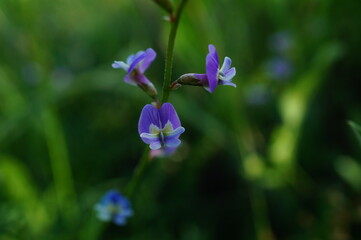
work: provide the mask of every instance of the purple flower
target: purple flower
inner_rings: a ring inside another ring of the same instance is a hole
[[[200,80],[201,83],[206,90],[212,93],[215,89],[217,85],[229,85],[235,87],[237,86],[231,82],[233,78],[236,74],[236,71],[234,67],[230,68],[232,61],[229,57],[225,57],[222,67],[220,67],[218,56],[216,49],[211,43],[208,47],[209,48],[209,52],[206,57],[206,74],[194,74],[194,77]]]
[[[293,70],[292,64],[288,59],[280,57],[275,57],[273,58],[267,62],[266,69],[267,72],[272,79],[285,80],[289,78],[292,74]]]
[[[181,142],[179,139],[179,137],[185,130],[181,125],[179,118],[172,104],[168,103],[164,103],[160,109],[157,108],[152,105],[148,104],[143,108],[141,114],[138,125],[138,129],[141,139],[153,150],[163,149],[165,153],[170,152],[172,153],[175,148],[179,146]]]
[[[103,221],[113,221],[116,225],[120,225],[121,226],[126,224],[126,219],[134,214],[130,204],[129,200],[115,190],[109,190],[103,197],[99,203],[95,206],[95,210],[96,210],[98,214],[98,218]]]
[[[149,48],[145,51],[139,51],[138,53],[131,55],[127,58],[126,62],[120,61],[115,61],[112,65],[113,68],[120,68],[126,71],[127,73],[124,79],[125,82],[132,85],[138,85],[144,90],[150,94],[148,95],[154,96],[158,94],[154,86],[150,81],[144,74],[146,70],[156,57],[156,53],[153,49]]]

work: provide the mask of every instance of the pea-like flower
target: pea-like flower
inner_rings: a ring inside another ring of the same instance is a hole
[[[178,116],[172,104],[170,103],[165,103],[158,109],[152,105],[148,104],[143,108],[141,113],[138,125],[138,129],[141,139],[147,144],[149,144],[150,149],[155,150],[161,149],[167,152],[173,152],[174,148],[178,147],[181,142],[178,137],[186,130],[182,127]]]
[[[127,73],[124,78],[124,81],[129,84],[138,86],[148,93],[151,97],[155,97],[157,95],[157,91],[153,84],[144,74],[144,73],[152,62],[153,62],[156,57],[156,53],[153,49],[149,48],[145,51],[140,51],[135,54],[130,55],[125,62],[121,61],[115,61],[112,65],[113,68],[120,68],[126,71]]]
[[[103,197],[99,203],[95,206],[95,210],[96,210],[98,214],[98,218],[103,221],[108,221],[106,222],[112,221],[117,225],[118,225],[122,226],[126,224],[126,219],[131,216],[133,215],[133,211],[131,207],[131,205],[128,199],[121,194],[115,190],[109,190]]]
[[[292,62],[286,58],[280,57],[275,57],[268,61],[266,66],[266,70],[270,78],[277,80],[281,80],[281,81],[289,79],[291,77],[293,70]]]
[[[221,67],[219,62],[218,55],[215,47],[211,44],[207,47],[209,48],[209,52],[206,57],[206,74],[202,74],[190,73],[183,75],[170,86],[171,89],[175,89],[183,85],[203,86],[207,91],[212,93],[218,85],[229,85],[235,87],[237,86],[232,81],[233,77],[236,75],[236,71],[234,67],[230,68],[232,61],[229,57],[225,57],[224,61]]]

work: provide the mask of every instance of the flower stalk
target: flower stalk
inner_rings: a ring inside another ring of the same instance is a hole
[[[139,163],[138,164],[132,177],[126,188],[125,193],[125,194],[128,198],[132,198],[132,196],[134,193],[138,184],[139,180],[143,174],[147,164],[148,163],[150,159],[149,154],[149,147],[147,146],[144,151]]]
[[[168,101],[170,91],[169,86],[171,81],[171,77],[173,60],[174,48],[176,35],[178,28],[179,23],[181,14],[187,1],[188,0],[181,0],[181,1],[175,13],[173,19],[172,17],[170,22],[171,26],[171,29],[168,41],[167,54],[166,52],[165,68],[163,86],[162,98],[161,103],[164,103]]]
[[[181,1],[177,9],[175,14],[169,14],[174,17],[172,17],[170,22],[171,24],[171,29],[169,37],[167,50],[166,57],[165,69],[163,87],[163,92],[162,97],[160,105],[156,98],[155,100],[158,108],[169,99],[169,87],[171,80],[171,74],[173,58],[174,45],[177,31],[181,14],[184,7],[187,1],[188,0],[181,0]],[[148,146],[145,149],[140,161],[131,179],[126,188],[125,195],[131,198],[135,191],[138,184],[139,180],[143,174],[146,167],[150,159],[150,154],[149,156],[150,150]]]

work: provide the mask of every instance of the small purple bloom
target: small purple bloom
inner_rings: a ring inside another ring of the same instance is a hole
[[[157,108],[152,105],[148,104],[142,110],[138,125],[138,131],[142,140],[149,145],[152,150],[162,149],[166,152],[173,152],[173,148],[175,148],[179,146],[181,142],[179,139],[179,137],[185,130],[181,125],[179,118],[172,104],[168,103],[164,103],[160,109]]]
[[[134,214],[130,204],[129,200],[115,190],[109,190],[103,197],[99,203],[95,206],[95,210],[96,210],[98,214],[98,218],[103,221],[112,221],[117,225],[118,225],[122,226],[126,224],[126,219]]]
[[[112,67],[116,69],[120,68],[126,71],[127,73],[124,79],[125,82],[132,85],[145,86],[150,87],[152,91],[155,91],[156,96],[156,90],[154,86],[148,78],[143,74],[156,57],[156,53],[153,49],[149,48],[145,51],[140,51],[135,54],[131,55],[127,58],[126,62],[120,61],[114,61]]]
[[[217,85],[229,85],[235,87],[237,86],[232,82],[233,77],[236,75],[236,71],[234,67],[230,68],[232,61],[229,57],[225,57],[222,67],[220,67],[218,56],[216,49],[211,43],[208,47],[210,51],[206,57],[206,74],[194,74],[194,77],[199,79],[203,85],[206,90],[212,93],[215,89]]]
[[[281,57],[275,57],[268,61],[266,67],[267,71],[271,78],[281,80],[285,80],[289,78],[292,74],[293,70],[292,64],[288,59]]]

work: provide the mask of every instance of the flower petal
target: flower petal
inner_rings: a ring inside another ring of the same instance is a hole
[[[146,76],[142,74],[138,74],[137,77],[137,83],[142,83],[148,85],[150,85],[154,87],[154,86],[151,82]]]
[[[160,138],[159,135],[160,134],[155,134],[144,133],[140,134],[141,139],[147,144],[149,144],[151,149],[154,150],[160,149],[162,147],[162,143]]]
[[[135,59],[136,59],[143,54],[144,54],[144,51],[139,51],[135,54],[133,54],[128,57],[126,61],[127,64],[130,65],[133,63]]]
[[[130,75],[132,74],[126,74],[125,78],[124,76],[124,81],[129,84],[132,85],[136,86],[137,84],[137,80],[132,76]]]
[[[213,92],[215,89],[217,85],[217,79],[219,64],[218,60],[218,56],[214,46],[213,45],[209,45],[209,53],[206,57],[206,72],[208,80],[209,90],[211,92]]]
[[[220,70],[220,72],[224,72],[223,73],[227,71],[227,69],[228,71],[231,65],[232,61],[229,57],[225,57],[224,60],[223,64]]]
[[[209,44],[208,48],[209,50],[209,54],[213,57],[217,64],[218,65],[219,65],[218,54],[214,45],[210,44]]]
[[[138,52],[133,58],[134,61],[130,63],[126,76],[124,77],[124,81],[129,84],[133,85],[137,85],[139,81],[140,83],[141,81],[141,77],[144,75],[140,74],[139,74],[135,71],[133,72],[134,69],[136,69],[138,63],[142,61],[144,59],[145,55],[145,53],[143,52]],[[135,73],[136,75],[136,76],[134,75]],[[128,60],[127,61],[128,63]]]
[[[209,55],[207,55],[206,62],[206,72],[208,81],[209,91],[212,92],[214,91],[217,84],[218,66],[216,63],[213,58]]]
[[[181,123],[177,114],[172,104],[170,103],[164,103],[160,109],[159,108],[159,113],[161,125],[162,127],[163,129],[169,120],[172,125],[172,128],[175,129],[181,126]]]
[[[145,56],[142,62],[140,63],[139,70],[142,73],[146,72],[145,71],[154,60],[155,59],[157,54],[156,53],[152,48],[148,48],[145,52]]]
[[[115,214],[114,217],[114,222],[116,225],[123,226],[126,224],[126,217],[121,214]]]
[[[169,139],[165,141],[165,145],[168,147],[177,147],[181,144],[181,140],[180,140],[177,138],[171,138],[173,139]]]
[[[160,141],[156,141],[151,143],[150,143],[149,147],[151,148],[149,149],[156,150],[157,150],[161,148],[162,146],[161,142]]]
[[[137,56],[133,59],[135,60],[128,65],[130,65],[128,71],[128,75],[134,70],[139,62],[143,60],[146,54],[144,52],[138,56],[138,53]]]
[[[232,82],[231,81],[219,80],[219,83],[217,84],[222,85],[227,85],[231,86],[236,87],[236,86],[237,85]]]
[[[150,144],[155,142],[159,142],[159,134],[145,133],[146,132],[142,133],[141,132],[140,136],[145,143]]]
[[[165,138],[166,140],[171,138],[175,138],[179,137],[179,135],[183,133],[186,130],[182,127],[179,127],[170,132],[165,133]]]
[[[164,156],[169,156],[173,154],[177,148],[176,147],[172,147],[164,146],[163,148],[163,152]]]
[[[96,212],[97,210],[97,215],[100,220],[105,221],[110,221],[112,216],[110,212],[108,211],[107,206],[104,206],[100,204],[97,204],[95,207]]]
[[[159,110],[155,107],[153,105],[147,104],[142,110],[138,124],[138,130],[139,134],[145,133],[149,133],[151,124],[152,124],[158,127],[159,128],[161,128],[160,121]]]
[[[120,225],[125,225],[126,221],[126,218],[131,216],[133,215],[133,211],[131,207],[130,201],[121,194],[115,190],[110,190],[104,195],[99,203],[95,206],[95,210],[97,211],[98,218],[103,221],[110,221],[112,220],[115,224]]]
[[[234,77],[236,74],[236,70],[233,66],[232,68],[225,72],[225,74],[222,80],[229,81],[231,81]]]
[[[114,61],[114,63],[112,65],[113,68],[118,69],[116,68],[121,68],[125,70],[126,71],[128,71],[129,65],[127,64],[122,61]]]

